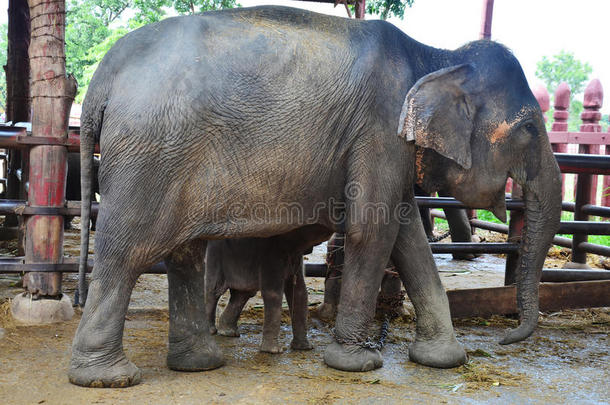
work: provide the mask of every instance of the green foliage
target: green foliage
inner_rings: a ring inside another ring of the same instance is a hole
[[[8,30],[8,25],[5,23],[0,25],[0,113],[4,113],[6,109],[6,104],[7,88],[5,71],[2,67],[6,65],[7,59],[7,48],[8,42],[7,38]]]
[[[124,27],[120,27],[111,31],[109,35],[101,42],[91,47],[87,52],[86,59],[93,62],[89,65],[85,66],[83,72],[79,86],[79,91],[75,100],[76,103],[82,103],[86,94],[86,90],[94,73],[103,57],[114,44],[119,39],[123,36],[128,33],[128,29]]]
[[[571,90],[568,126],[568,131],[578,131],[581,124],[580,114],[584,111],[582,102],[575,100],[573,97],[582,93],[592,71],[592,67],[587,63],[583,63],[575,58],[573,53],[561,50],[560,53],[551,57],[543,56],[542,60],[537,63],[536,76],[544,81],[547,89],[552,93],[562,82],[566,82],[569,86]],[[549,113],[548,127],[550,127],[552,120],[552,116],[553,108]]]
[[[572,96],[582,93],[586,82],[592,72],[592,68],[587,62],[583,63],[575,58],[573,53],[561,50],[560,53],[551,57],[543,56],[542,60],[537,63],[536,77],[542,79],[549,90],[554,91],[560,83],[565,81],[570,87]]]
[[[414,1],[415,0],[369,0],[366,4],[367,9],[367,13],[374,15],[378,15],[382,20],[386,20],[388,18],[393,16],[398,18],[403,19],[406,7],[411,7]]]
[[[236,7],[237,5],[235,0],[170,0],[171,3],[176,11],[182,14],[193,14],[204,11],[216,10]]]
[[[66,25],[66,71],[74,75],[79,85],[76,102],[82,102],[94,71],[105,54],[117,40],[128,32],[146,24],[157,22],[166,17],[165,9],[172,8],[179,14],[189,14],[238,6],[235,0],[72,0],[67,4]]]

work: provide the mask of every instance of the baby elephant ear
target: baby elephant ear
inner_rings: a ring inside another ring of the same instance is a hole
[[[456,162],[465,169],[469,169],[471,165],[471,152],[470,141],[473,130],[473,120],[475,113],[475,108],[471,98],[464,86],[473,74],[473,68],[469,63],[438,70],[423,77],[409,90],[402,108],[398,131],[398,135],[409,141],[414,140],[416,145],[434,150],[438,153]]]

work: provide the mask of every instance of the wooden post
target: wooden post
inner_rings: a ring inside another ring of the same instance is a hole
[[[493,13],[494,0],[483,0],[482,14],[481,23],[481,29],[479,39],[491,39],[491,32]]]
[[[553,120],[551,131],[562,132],[568,132],[568,125],[570,97],[570,88],[566,82],[562,82],[557,88],[554,95],[554,105]],[[553,151],[557,153],[567,153],[568,144],[552,144]],[[565,174],[562,174],[562,200],[566,200],[565,189]]]
[[[31,73],[32,123],[32,136],[67,138],[67,133],[70,108],[76,93],[76,82],[73,77],[67,77],[65,71],[64,37],[65,33],[65,1],[49,0],[30,0],[31,32],[31,40],[29,50]],[[30,148],[30,167],[28,204],[32,206],[59,207],[64,205],[67,168],[67,147],[62,145],[43,145]],[[63,216],[35,215],[26,219],[25,263],[61,263],[63,259]],[[36,322],[46,322],[65,320],[52,315],[46,316],[45,300],[51,307],[56,299],[43,300],[39,298],[56,297],[61,296],[61,273],[51,272],[28,272],[24,277],[24,285],[29,301],[35,300],[40,302],[37,315],[30,315],[31,311],[19,314],[15,309],[18,305],[13,306],[13,315],[17,317],[22,316]]]
[[[583,104],[584,110],[581,115],[582,123],[580,127],[580,132],[593,132],[598,133],[602,131],[602,127],[599,123],[601,116],[600,109],[603,104],[603,89],[601,83],[598,79],[593,79],[588,85],[584,92],[584,100]],[[592,175],[591,180],[591,186],[590,195],[588,198],[588,202],[595,205],[597,202],[597,189],[598,175]],[[600,150],[600,145],[579,145],[579,153],[599,154]]]
[[[7,57],[7,63],[4,67],[6,78],[6,121],[19,122],[29,122],[31,109],[29,94],[29,83],[30,71],[28,51],[30,40],[30,23],[29,8],[26,0],[9,0],[8,17],[8,31],[7,38],[8,42]],[[26,182],[20,182],[17,176],[17,171],[21,168],[23,177],[27,163],[26,153],[14,149],[9,151],[9,157],[7,167],[7,184],[6,199],[25,199],[25,189],[22,185]],[[19,221],[17,215],[7,215],[4,226],[17,226]],[[19,254],[23,256],[22,243],[19,243]]]
[[[366,7],[366,0],[359,0],[356,2],[355,9],[355,18],[358,19],[365,19]]]

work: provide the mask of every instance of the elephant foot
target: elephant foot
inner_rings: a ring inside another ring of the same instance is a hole
[[[313,349],[313,345],[306,338],[304,339],[293,339],[291,343],[291,349],[296,350],[311,350]]]
[[[453,256],[453,260],[466,260],[470,261],[475,259],[478,255],[466,253],[454,253]]]
[[[210,329],[210,334],[213,335],[217,334],[217,328],[214,326],[210,326],[209,331]]]
[[[229,327],[219,326],[217,332],[219,335],[227,337],[239,337],[240,335],[238,328],[236,326],[232,327]]]
[[[381,354],[378,350],[364,348],[357,345],[349,345],[334,342],[326,348],[324,355],[324,361],[328,366],[339,370],[357,372],[370,371],[382,367],[383,361]]]
[[[284,350],[278,343],[277,341],[273,342],[270,342],[263,340],[259,350],[262,352],[274,354],[279,354],[283,352]]]
[[[416,363],[437,368],[450,368],[459,366],[467,362],[467,356],[465,350],[457,341],[453,336],[451,339],[421,340],[417,340],[409,346],[409,354],[410,360]]]
[[[316,314],[319,319],[326,322],[330,322],[334,320],[336,315],[337,309],[338,308],[334,305],[326,303],[322,303],[316,310]]]
[[[170,342],[167,358],[167,364],[168,368],[178,371],[203,371],[215,369],[224,365],[224,361],[222,352],[218,347],[213,339],[200,336],[195,336],[187,341],[177,342]]]
[[[73,384],[85,387],[98,388],[122,388],[137,385],[141,380],[141,371],[130,361],[121,352],[121,356],[117,359],[99,364],[94,364],[83,356],[77,357],[73,355],[68,373],[69,381]]]

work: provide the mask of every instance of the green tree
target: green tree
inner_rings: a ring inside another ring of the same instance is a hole
[[[592,71],[591,65],[586,62],[584,63],[575,58],[573,53],[561,50],[560,53],[551,57],[544,56],[537,64],[536,76],[544,82],[548,90],[552,93],[557,88],[560,83],[565,82],[569,85],[571,92],[568,125],[569,131],[578,131],[581,122],[580,115],[583,110],[583,103],[574,98],[582,93]],[[549,117],[552,117],[552,108],[549,112]]]
[[[232,8],[239,6],[235,0],[170,0],[174,8],[178,13],[183,14],[193,14],[205,11],[216,10],[228,8]]]
[[[369,0],[366,4],[367,9],[367,13],[374,15],[378,15],[382,20],[388,20],[386,19],[393,16],[403,19],[406,7],[411,7],[415,0]]]
[[[236,0],[72,0],[68,5],[66,20],[66,67],[68,72],[73,74],[79,84],[79,88],[76,101],[82,102],[92,75],[95,69],[105,54],[117,40],[128,32],[142,25],[159,21],[166,16],[165,9],[172,8],[179,14],[187,14],[224,8],[231,8],[236,6]]]

